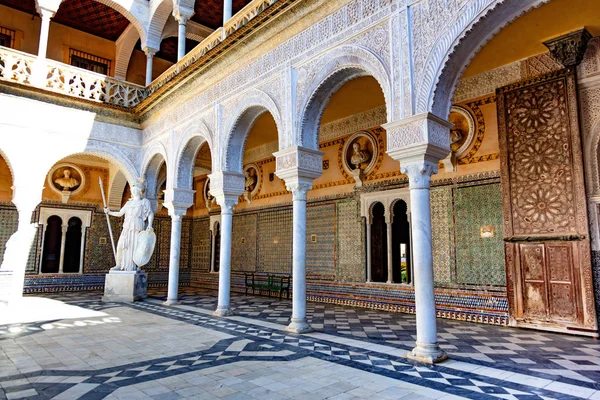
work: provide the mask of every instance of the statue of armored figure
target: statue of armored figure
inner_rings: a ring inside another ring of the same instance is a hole
[[[155,238],[152,225],[154,216],[150,201],[144,197],[145,186],[143,181],[139,181],[131,188],[132,198],[117,212],[112,212],[107,208],[103,209],[105,213],[111,216],[119,217],[124,216],[123,228],[117,244],[116,265],[110,271],[135,271],[144,264],[138,259],[149,260],[154,248],[152,242]],[[153,233],[149,237],[150,244],[145,248],[144,241],[139,239],[140,235],[144,231]],[[139,254],[141,250],[149,254]]]

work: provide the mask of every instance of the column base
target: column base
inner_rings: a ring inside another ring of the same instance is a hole
[[[394,282],[390,280],[389,280],[385,283],[389,284],[393,284]]]
[[[285,329],[285,331],[298,334],[307,333],[312,332],[313,331],[310,325],[304,320],[300,320],[292,319],[290,324]]]
[[[425,344],[417,343],[417,346],[411,351],[407,353],[407,358],[413,361],[430,364],[438,363],[443,361],[447,359],[448,355],[441,349],[437,343],[433,344]]]
[[[180,304],[178,300],[179,299],[167,299],[166,301],[162,303],[163,305],[168,306],[176,305]]]
[[[212,316],[222,317],[230,316],[234,315],[233,311],[228,307],[219,307],[213,312]]]

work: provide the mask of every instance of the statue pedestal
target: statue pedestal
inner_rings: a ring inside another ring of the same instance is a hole
[[[106,275],[104,295],[101,301],[108,302],[131,302],[147,298],[147,274],[143,271],[111,271]]]

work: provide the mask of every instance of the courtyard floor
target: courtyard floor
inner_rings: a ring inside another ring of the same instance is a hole
[[[297,399],[442,399],[460,398],[483,399],[600,399],[600,341],[588,338],[438,319],[439,342],[450,355],[450,360],[435,366],[418,365],[403,358],[415,344],[415,316],[316,303],[308,303],[308,315],[315,332],[302,335],[287,334],[284,330],[291,314],[291,301],[240,295],[232,295],[233,317],[215,318],[211,314],[216,307],[215,293],[183,294],[180,306],[163,307],[161,293],[134,304],[100,302],[101,292],[51,295],[25,298],[29,311],[21,316],[5,314],[0,326],[0,399]],[[15,318],[28,321],[17,323]]]

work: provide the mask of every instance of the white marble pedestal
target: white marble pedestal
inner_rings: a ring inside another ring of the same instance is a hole
[[[147,275],[144,271],[138,270],[140,271],[111,271],[106,275],[104,296],[102,297],[102,301],[109,302],[131,302],[147,298]]]

